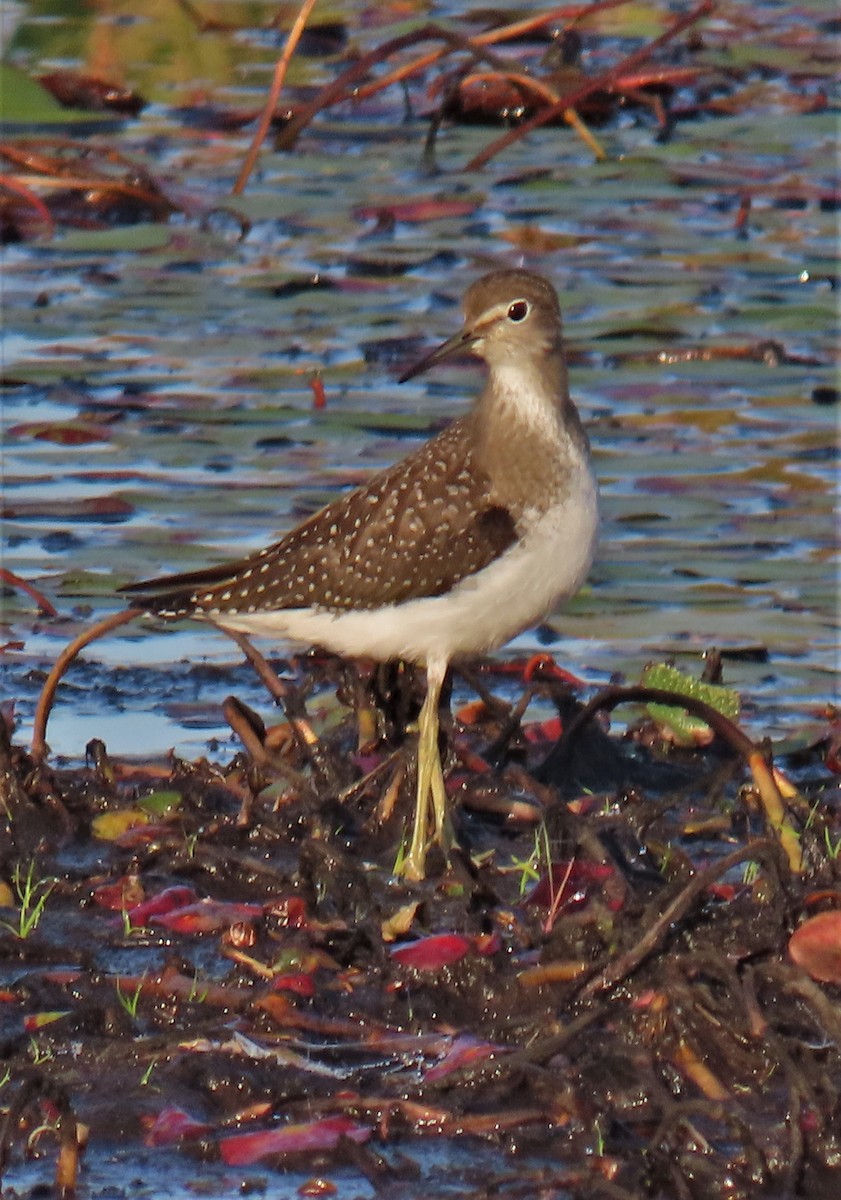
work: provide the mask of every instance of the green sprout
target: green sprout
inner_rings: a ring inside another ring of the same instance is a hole
[[[671,844],[667,844],[658,865],[658,869],[661,875],[667,875],[673,854],[673,848]]]
[[[35,878],[35,861],[31,860],[25,874],[21,863],[16,864],[12,873],[12,884],[18,899],[18,916],[16,924],[2,919],[0,924],[20,940],[26,940],[39,924],[48,898],[59,881],[54,877]]]
[[[804,832],[808,831],[814,823],[815,817],[821,803],[820,798],[816,798],[810,807],[808,815],[803,828]]]
[[[752,885],[758,877],[760,868],[759,863],[753,860],[749,860],[745,864],[743,872],[743,883],[748,886]]]
[[[52,1047],[48,1044],[41,1044],[33,1035],[29,1042],[30,1050],[34,1066],[39,1066],[54,1059],[55,1056]]]
[[[596,1154],[600,1157],[604,1155],[605,1151],[605,1141],[600,1122],[596,1120],[594,1127],[596,1138]]]
[[[538,882],[542,874],[551,867],[551,851],[548,833],[545,823],[541,823],[534,833],[534,845],[531,853],[527,858],[519,859],[513,856],[510,865],[500,868],[505,872],[519,873],[519,895],[523,896],[531,884]]]
[[[153,1072],[158,1064],[158,1058],[153,1058],[146,1069],[141,1076],[140,1083],[141,1086],[147,1086],[151,1078]]]
[[[121,1006],[132,1019],[136,1018],[139,1001],[142,993],[145,976],[139,980],[133,993],[127,994],[122,991],[119,979],[116,983],[116,990],[118,999]]]
[[[195,972],[188,997],[187,998],[188,1002],[204,1003],[209,993],[209,989],[206,985],[200,986],[199,981],[198,974]]]
[[[408,851],[408,841],[405,828],[403,829],[398,846],[394,864],[392,868],[392,874],[396,876],[402,875],[402,870]]]

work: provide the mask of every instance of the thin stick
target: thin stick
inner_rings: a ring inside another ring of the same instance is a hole
[[[236,642],[277,704],[283,707],[288,723],[302,740],[305,746],[311,748],[318,745],[319,738],[306,718],[298,714],[290,713],[288,705],[289,691],[267,661],[251,643],[243,633],[214,622],[209,623]]]
[[[271,88],[259,122],[257,130],[235,184],[231,194],[238,195],[242,193],[253,169],[271,123],[285,79],[289,64],[305,27],[316,0],[304,0],[291,30],[281,55],[276,65]]]
[[[577,106],[594,91],[611,90],[624,73],[634,69],[649,58],[651,54],[696,22],[709,14],[715,8],[715,0],[705,0],[698,7],[678,19],[660,36],[627,57],[614,67],[590,78],[561,97],[556,103],[541,110],[528,120],[494,141],[467,164],[465,171],[479,170],[491,159],[515,141],[559,116],[566,110]]]
[[[112,630],[141,616],[142,609],[127,608],[111,615],[93,626],[71,641],[60,654],[43,685],[37,704],[34,717],[31,750],[32,757],[40,761],[46,757],[47,750],[46,737],[46,728],[57,687],[68,666],[83,648]]]
[[[751,772],[768,823],[779,838],[793,873],[802,872],[802,852],[797,833],[788,819],[785,802],[766,754],[734,722],[707,703],[694,697],[663,689],[635,685],[626,687],[614,686],[603,689],[576,715],[544,762],[564,761],[565,755],[577,735],[600,709],[610,710],[625,702],[655,703],[683,709],[701,718],[740,755]]]
[[[282,706],[287,697],[287,689],[263,655],[253,646],[245,634],[213,621],[209,621],[215,628],[229,637],[237,644],[267,689],[274,702]]]
[[[546,25],[555,20],[565,20],[573,24],[583,17],[589,17],[600,11],[628,3],[630,0],[602,0],[602,3],[574,8],[567,6],[473,35],[469,40],[473,47],[497,45],[527,34]],[[397,68],[388,75],[354,91],[353,99],[360,101],[366,99],[393,83],[402,81],[440,60],[449,52],[447,47],[441,47]],[[529,81],[533,84],[538,81],[529,76]]]
[[[767,857],[771,850],[773,843],[764,839],[750,842],[727,855],[693,877],[687,885],[681,889],[655,921],[629,950],[613,957],[606,966],[587,982],[578,994],[578,999],[585,1001],[599,993],[610,988],[634,972],[637,968],[663,941],[673,927],[707,888],[733,867],[745,860]]]
[[[39,610],[43,615],[54,618],[58,617],[59,613],[48,599],[37,589],[31,584],[13,572],[5,568],[0,568],[0,580],[7,585],[25,592],[36,604]]]
[[[440,51],[441,56],[452,51],[463,51],[471,55],[475,60],[488,62],[493,69],[505,71],[505,63],[496,55],[480,46],[476,40],[463,37],[435,24],[429,24],[383,43],[357,60],[331,83],[322,88],[312,102],[299,108],[276,139],[276,148],[280,150],[292,149],[301,133],[323,109],[345,100],[359,98],[355,85],[370,69],[397,52],[428,40],[443,40],[447,46]],[[386,81],[380,81],[380,86],[369,85],[369,95],[385,86],[394,78],[402,77],[396,73]],[[424,64],[424,60],[413,60],[405,73],[410,74]]]
[[[52,215],[47,207],[31,189],[14,177],[5,174],[0,176],[0,187],[5,188],[23,198],[38,215],[46,226],[48,235],[53,235],[55,225]]]

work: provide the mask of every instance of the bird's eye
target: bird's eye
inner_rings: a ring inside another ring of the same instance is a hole
[[[507,315],[509,320],[519,323],[524,320],[530,311],[530,307],[527,301],[523,300],[519,300],[512,303],[509,308]]]

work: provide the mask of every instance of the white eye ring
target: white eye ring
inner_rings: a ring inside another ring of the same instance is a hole
[[[515,323],[523,322],[529,314],[531,307],[528,301],[520,299],[511,303],[508,309],[507,314],[508,319]]]

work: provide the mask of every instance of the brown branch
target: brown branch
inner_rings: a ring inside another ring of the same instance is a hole
[[[581,17],[590,16],[600,11],[626,4],[630,0],[604,0],[597,4],[572,7],[566,6],[474,35],[466,40],[475,48],[494,45],[529,34],[554,20],[565,20],[573,24]],[[364,100],[393,83],[400,82],[437,62],[447,54],[447,48],[440,48],[400,66],[387,76],[360,88],[354,92],[353,100]],[[537,82],[529,77],[531,83]]]
[[[294,732],[309,752],[314,753],[320,740],[303,713],[290,711],[290,692],[266,660],[243,633],[214,622],[209,621],[214,627],[234,640],[256,672],[275,702],[283,708],[287,721]],[[234,730],[241,737],[239,727]],[[226,711],[226,718],[231,724],[229,715]]]
[[[302,4],[275,69],[271,87],[258,126],[242,167],[232,190],[232,194],[237,195],[241,194],[253,169],[271,123],[285,79],[289,64],[305,28],[308,19],[316,0],[303,0]]]
[[[767,858],[773,850],[773,843],[765,839],[751,841],[727,855],[696,875],[673,898],[661,914],[630,949],[614,957],[579,990],[578,999],[584,1001],[614,986],[635,971],[641,964],[665,939],[674,925],[681,920],[691,906],[707,888],[733,867],[746,860]]]
[[[477,39],[466,38],[432,23],[387,41],[361,57],[321,91],[311,103],[299,109],[278,136],[275,143],[277,150],[288,150],[293,148],[300,134],[319,112],[332,105],[351,98],[356,99],[359,93],[349,90],[372,68],[391,55],[418,43],[434,39],[443,40],[449,49],[466,51],[479,61],[486,61],[497,70],[502,64],[496,56],[481,48]],[[398,78],[402,78],[425,65],[425,60],[417,60]],[[367,90],[369,95],[378,90],[379,86],[373,85]],[[383,87],[394,80],[390,76],[387,81],[380,81]],[[441,56],[448,51],[442,49]]]
[[[757,750],[755,743],[729,718],[706,702],[695,697],[671,690],[640,685],[623,686],[615,685],[601,690],[579,711],[564,731],[560,741],[550,754],[549,758],[561,757],[564,751],[599,710],[611,711],[622,704],[631,702],[666,705],[671,707],[684,709],[703,720],[747,762]]]
[[[788,820],[785,803],[766,752],[749,738],[733,721],[704,701],[678,692],[638,685],[627,687],[608,687],[600,692],[578,712],[544,762],[542,772],[549,763],[563,762],[566,754],[581,730],[600,709],[610,710],[625,702],[655,703],[683,709],[701,718],[725,741],[740,755],[751,772],[768,823],[778,837],[786,853],[791,870],[798,874],[802,869],[802,853],[797,833]]]
[[[635,69],[649,58],[651,54],[677,36],[690,26],[711,13],[715,7],[715,0],[704,0],[698,7],[676,20],[662,35],[630,55],[615,67],[591,77],[585,82],[561,96],[556,103],[542,110],[525,122],[494,141],[468,163],[465,171],[480,170],[492,158],[520,138],[563,114],[564,110],[574,108],[595,91],[610,90],[614,87],[623,74]]]
[[[42,614],[49,617],[58,617],[58,612],[49,600],[34,586],[6,568],[0,568],[0,581],[27,594],[36,604]]]
[[[71,641],[60,654],[45,681],[41,690],[34,715],[31,754],[37,760],[43,760],[47,755],[46,728],[57,687],[68,666],[83,648],[112,630],[137,618],[143,614],[141,609],[128,608],[119,611],[100,621]]]
[[[52,235],[55,229],[55,223],[49,210],[35,193],[25,183],[7,175],[1,175],[0,180],[0,186],[23,199],[37,214],[47,227],[47,234]]]
[[[214,627],[232,639],[242,651],[273,699],[278,704],[283,705],[288,695],[288,690],[263,655],[254,647],[245,634],[214,621],[209,621]]]

